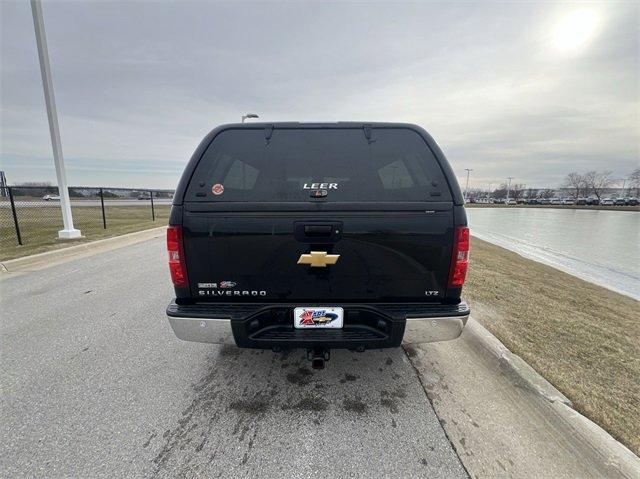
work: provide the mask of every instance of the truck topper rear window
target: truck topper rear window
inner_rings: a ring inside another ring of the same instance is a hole
[[[421,136],[413,130],[402,128],[372,128],[369,140],[362,129],[295,129],[273,129],[269,140],[262,129],[233,129],[224,131],[217,135],[205,152],[194,172],[186,194],[186,201],[299,202],[314,201],[321,196],[325,201],[348,202],[427,201],[451,201],[451,195],[443,173],[435,157]]]

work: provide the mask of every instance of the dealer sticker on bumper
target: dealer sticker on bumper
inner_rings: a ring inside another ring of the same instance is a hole
[[[343,328],[344,309],[340,307],[297,307],[294,311],[294,324],[295,328],[305,329],[318,328]]]

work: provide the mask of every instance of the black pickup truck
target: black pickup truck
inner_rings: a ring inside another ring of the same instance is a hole
[[[459,184],[441,150],[423,128],[410,124],[350,123],[260,123],[223,125],[210,132],[199,145],[186,168],[174,196],[167,236],[169,266],[176,296],[166,311],[175,334],[183,340],[213,343],[228,343],[247,348],[306,348],[314,367],[323,367],[331,348],[346,348],[358,351],[458,338],[470,313],[460,296],[469,260],[469,232]]]

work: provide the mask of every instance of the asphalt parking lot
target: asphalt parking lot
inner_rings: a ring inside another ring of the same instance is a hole
[[[334,352],[326,370],[311,371],[302,350],[284,354],[182,342],[174,337],[163,312],[172,295],[162,238],[156,239],[6,279],[1,284],[2,407],[0,413],[0,477],[167,477],[205,475],[212,477],[466,477],[466,473],[426,395],[416,371],[402,349],[358,353]]]

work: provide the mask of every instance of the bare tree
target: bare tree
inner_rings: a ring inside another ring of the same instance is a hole
[[[549,198],[553,198],[555,195],[555,190],[551,189],[541,189],[539,193],[539,198],[547,199]]]
[[[517,200],[523,197],[524,195],[524,191],[525,185],[523,184],[513,184],[511,188],[511,198]]]
[[[572,188],[576,191],[574,195],[576,199],[580,196],[580,192],[586,188],[586,184],[585,177],[587,175],[582,175],[576,172],[572,172],[566,176],[562,186],[568,188]]]
[[[598,172],[594,171],[591,171],[584,174],[584,178],[586,186],[589,189],[594,193],[599,201],[601,198],[601,193],[612,184],[611,172],[609,171]]]
[[[497,199],[501,199],[506,198],[507,190],[507,185],[506,183],[502,183],[498,188],[494,190],[492,196]]]
[[[629,188],[631,189],[635,189],[635,195],[637,196],[640,189],[640,168],[636,168],[629,176],[628,178],[629,184]]]
[[[480,197],[481,197],[482,192],[480,188],[469,188],[467,191],[467,200],[476,200]]]

